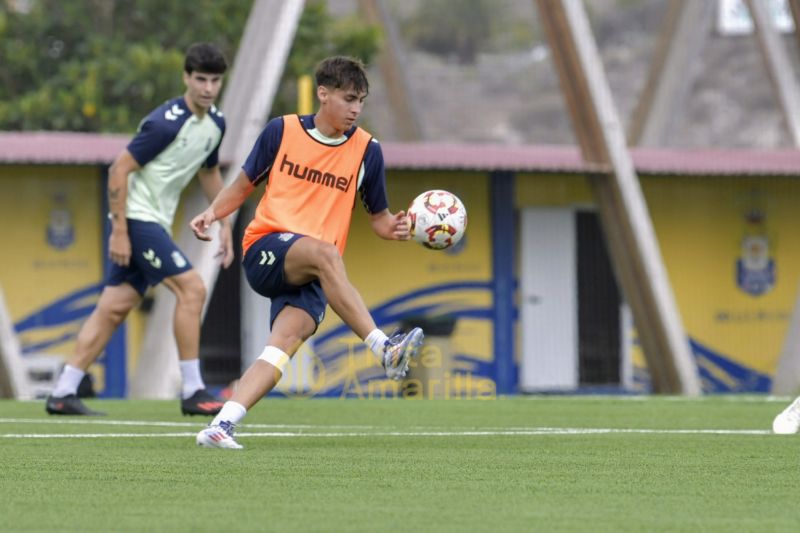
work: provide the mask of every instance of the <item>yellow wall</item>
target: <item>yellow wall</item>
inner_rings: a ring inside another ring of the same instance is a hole
[[[101,166],[0,165],[0,226],[5,228],[0,242],[0,279],[13,322],[19,323],[35,313],[39,315],[49,307],[48,315],[62,323],[54,326],[40,322],[20,333],[20,341],[25,350],[61,358],[69,357],[74,351],[74,338],[87,314],[78,317],[69,314],[78,308],[94,305],[99,294],[96,291],[65,306],[52,306],[61,300],[103,281],[104,256],[102,198],[104,188]],[[132,356],[128,358],[128,370],[133,370],[143,330],[143,319],[137,309],[132,312],[128,320],[127,350]],[[95,366],[91,369],[96,378],[95,386],[98,391],[105,389],[102,367]],[[48,240],[48,226],[52,234],[63,237]],[[63,228],[63,232],[52,232],[52,229]]]
[[[711,363],[705,358],[698,358],[699,365],[730,386],[730,390],[749,387],[755,379],[773,375],[776,368],[797,292],[800,273],[800,241],[794,237],[795,230],[800,224],[800,181],[790,178],[768,178],[641,176],[641,183],[671,283],[688,336],[705,352],[720,359],[722,363]],[[519,174],[516,187],[517,207],[536,206],[583,206],[595,204],[589,186],[581,175],[527,175]],[[764,294],[752,294],[743,290],[736,282],[736,262],[741,256],[742,239],[747,235],[760,235],[769,241],[769,255],[776,267],[775,285]],[[759,375],[739,378],[730,375],[728,364]],[[759,224],[749,223],[745,215],[754,211],[762,212],[763,218]],[[645,361],[634,345],[635,364],[642,367]]]
[[[102,249],[100,220],[101,200],[101,185],[99,169],[95,167],[41,166],[0,166],[0,227],[4,228],[2,235],[0,270],[0,278],[12,318],[15,322],[76,291],[102,280]],[[38,328],[22,333],[22,344],[35,344],[67,334],[75,329],[75,323],[68,323],[56,328]],[[62,250],[47,241],[48,226],[65,228],[66,241]],[[67,354],[72,352],[73,342],[63,342],[46,349],[48,353]]]
[[[544,206],[553,207],[583,205],[591,205],[595,202],[585,177],[581,175],[564,175],[519,173],[515,183],[515,189],[516,209],[528,206]]]
[[[800,227],[800,180],[785,178],[670,178],[645,178],[644,189],[671,281],[686,328],[693,339],[759,372],[771,374],[776,368],[789,319],[797,293],[800,270],[800,242],[795,235],[795,228]],[[736,284],[736,262],[740,255],[742,238],[748,234],[765,235],[769,240],[769,253],[776,265],[775,286],[760,296],[745,292]],[[744,215],[755,209],[762,211],[764,219],[761,224],[749,224]]]
[[[800,273],[800,240],[793,235],[800,223],[800,181],[788,178],[642,177],[643,189],[686,330],[693,342],[726,361],[767,377],[774,373],[797,292]],[[387,179],[392,212],[406,207],[419,192],[435,188],[449,189],[463,199],[469,214],[469,225],[463,246],[455,253],[428,250],[417,244],[382,241],[373,234],[360,202],[356,206],[345,260],[350,278],[372,309],[397,299],[391,310],[396,313],[431,305],[428,314],[441,315],[468,309],[476,312],[459,320],[447,350],[460,355],[457,370],[468,373],[492,362],[493,328],[487,314],[491,308],[491,227],[489,207],[489,178],[487,173],[390,171]],[[17,322],[75,292],[102,281],[102,184],[99,166],[0,166],[0,221],[4,230],[1,244],[0,279],[13,320]],[[515,186],[515,206],[592,206],[593,196],[583,175],[518,174]],[[776,274],[774,286],[762,295],[750,294],[737,285],[735,273],[743,236],[756,234],[767,239]],[[56,327],[35,327],[22,333],[21,340],[27,346],[50,342],[76,333],[81,321],[68,321]],[[134,311],[128,325],[129,370],[134,364],[143,329],[143,318]],[[60,249],[47,242],[48,225],[60,219],[72,230],[73,240]],[[347,365],[332,367],[328,385],[341,386],[349,380]],[[65,356],[73,352],[72,340],[50,344],[44,352]],[[329,311],[318,335],[334,332],[343,324]],[[327,346],[355,344],[355,337],[350,332],[328,340]],[[377,375],[372,358],[359,355],[358,370]],[[478,289],[439,290],[454,282],[477,283]],[[755,210],[763,214],[759,224],[748,223],[744,215]]]

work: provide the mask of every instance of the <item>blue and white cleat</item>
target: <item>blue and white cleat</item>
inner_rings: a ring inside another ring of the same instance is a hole
[[[773,432],[776,434],[796,434],[800,428],[800,397],[797,397],[786,409],[776,416],[773,422]]]
[[[235,425],[227,421],[223,421],[218,425],[210,425],[198,433],[196,440],[197,446],[212,448],[237,449],[243,449],[243,446],[237,443],[233,438]]]
[[[424,338],[423,329],[416,327],[406,334],[402,333],[398,333],[394,335],[386,341],[382,363],[386,371],[386,375],[391,379],[398,380],[406,376],[408,369],[410,360],[416,356],[422,344]]]

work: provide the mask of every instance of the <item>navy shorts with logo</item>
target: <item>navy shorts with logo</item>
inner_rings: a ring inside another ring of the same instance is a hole
[[[159,223],[127,219],[128,231],[132,249],[131,258],[128,266],[124,267],[112,262],[111,268],[106,280],[106,285],[117,286],[124,282],[131,284],[142,296],[149,286],[156,285],[166,278],[177,275],[192,269],[192,266],[164,228]]]
[[[284,264],[286,255],[293,243],[305,236],[292,233],[273,233],[264,236],[250,246],[243,259],[243,267],[249,283],[257,293],[271,299],[270,324],[274,322],[276,315],[287,305],[305,310],[319,326],[324,317],[327,301],[318,280],[301,286],[288,284],[285,280]]]

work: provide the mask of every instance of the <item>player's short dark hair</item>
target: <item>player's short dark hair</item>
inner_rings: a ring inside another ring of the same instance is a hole
[[[227,62],[225,57],[221,50],[215,45],[211,43],[194,43],[188,49],[185,56],[184,71],[188,74],[197,71],[212,74],[224,74],[227,69]]]
[[[369,84],[366,73],[364,64],[357,58],[342,56],[332,56],[321,61],[317,67],[315,75],[317,85],[335,89],[354,89],[358,92],[369,93]]]

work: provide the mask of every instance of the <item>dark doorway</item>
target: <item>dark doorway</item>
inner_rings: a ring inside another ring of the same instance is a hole
[[[245,217],[239,216],[233,228],[233,244],[235,259],[228,269],[220,269],[216,284],[209,290],[211,297],[201,329],[200,348],[201,369],[204,380],[208,386],[224,386],[241,376],[241,313],[240,294],[242,269],[241,264],[241,240],[244,228],[243,223],[248,221]],[[208,245],[215,246],[214,241]]]
[[[596,212],[580,211],[576,213],[578,297],[579,362],[579,385],[618,385],[620,381],[620,295],[609,257],[604,236]]]

